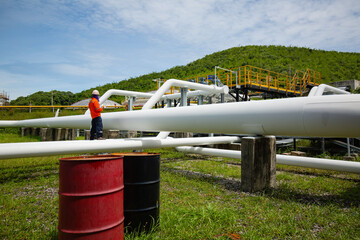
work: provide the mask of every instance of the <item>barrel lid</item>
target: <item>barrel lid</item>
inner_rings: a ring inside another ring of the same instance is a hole
[[[120,153],[112,153],[112,155],[121,156],[153,156],[160,155],[159,153],[155,153],[143,152],[122,152]]]
[[[108,154],[106,155],[88,155],[72,157],[62,158],[58,159],[61,161],[98,161],[109,160],[113,160],[121,158],[123,158],[123,155],[117,154],[118,155]]]

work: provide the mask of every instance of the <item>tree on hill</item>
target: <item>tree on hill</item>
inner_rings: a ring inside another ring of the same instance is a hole
[[[32,106],[33,105],[45,105],[43,106],[51,105],[51,99],[53,98],[53,105],[70,105],[74,102],[75,98],[75,96],[72,92],[68,91],[67,92],[59,91],[54,90],[53,92],[53,96],[52,96],[51,92],[46,92],[40,91],[32,94],[26,97],[20,97],[15,100],[13,100],[9,103],[12,105],[20,105],[18,106],[26,105],[30,105],[30,101]]]

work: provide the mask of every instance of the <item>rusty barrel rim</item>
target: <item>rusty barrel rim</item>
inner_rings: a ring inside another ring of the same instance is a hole
[[[160,155],[160,153],[156,153],[144,152],[121,152],[119,153],[113,153],[110,155],[119,156],[124,156],[122,157],[131,156],[129,157],[133,156],[142,157],[151,156]]]
[[[109,225],[97,228],[93,228],[88,230],[75,230],[61,229],[62,232],[72,234],[88,234],[93,233],[100,232],[112,229],[113,228],[117,227],[121,224],[123,223],[125,218],[123,217],[122,219],[117,222],[114,223]]]
[[[124,155],[120,154],[110,154],[106,155],[84,155],[73,157],[60,158],[59,160],[62,161],[100,161],[111,160],[115,160],[122,157]]]

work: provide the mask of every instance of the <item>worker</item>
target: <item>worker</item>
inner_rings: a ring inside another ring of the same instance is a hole
[[[92,98],[89,103],[89,107],[91,116],[92,118],[90,136],[90,140],[99,139],[97,140],[102,140],[103,130],[103,126],[102,122],[101,113],[103,109],[104,108],[100,107],[99,98],[99,91],[95,89],[92,93]]]

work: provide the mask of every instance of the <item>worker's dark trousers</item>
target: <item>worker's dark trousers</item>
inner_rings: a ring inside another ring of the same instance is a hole
[[[103,133],[103,128],[102,119],[100,116],[92,119],[92,124],[90,134],[90,140],[93,140],[102,137]]]

